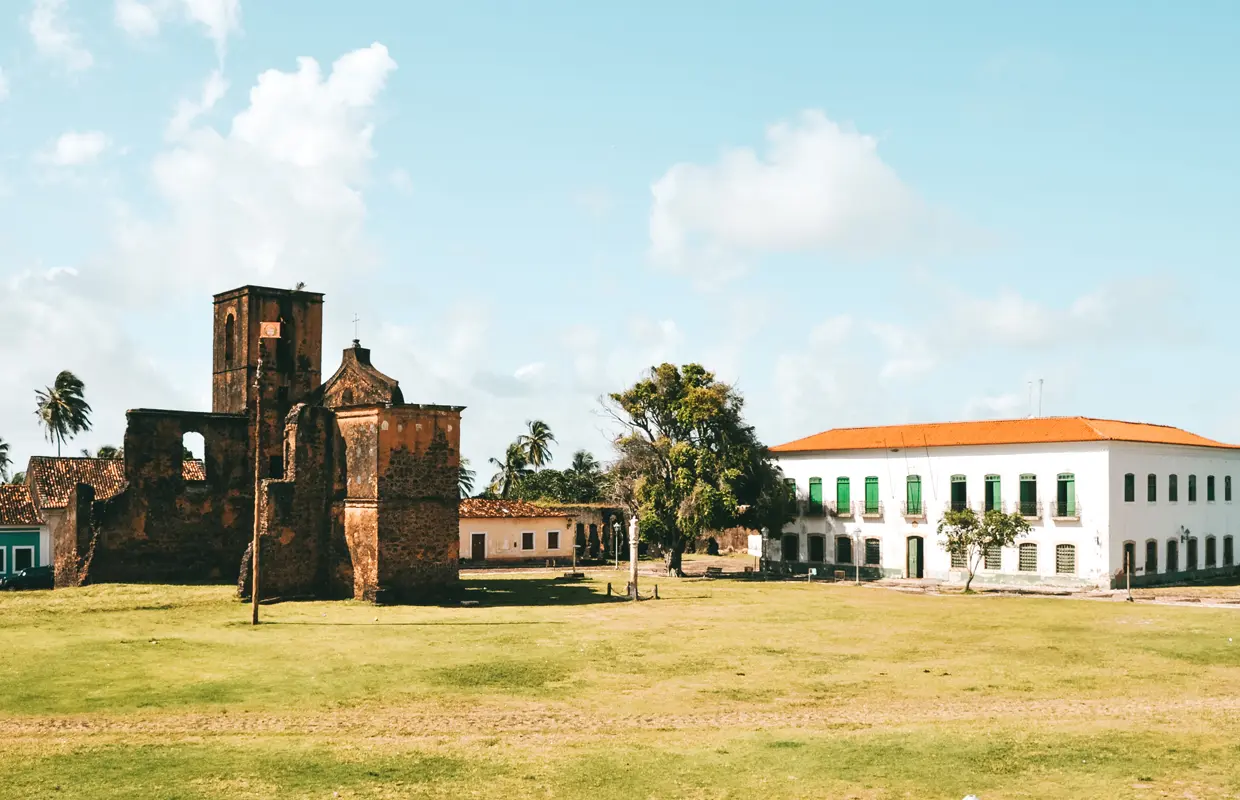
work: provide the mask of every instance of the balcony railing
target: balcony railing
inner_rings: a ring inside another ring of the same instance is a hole
[[[960,511],[970,508],[970,506],[967,500],[949,500],[945,506],[945,512]]]
[[[1039,500],[1030,501],[1026,500],[1021,500],[1016,503],[1017,509],[1021,516],[1029,520],[1041,519],[1043,513],[1042,502]]]
[[[1081,510],[1079,501],[1063,501],[1055,500],[1052,505],[1052,519],[1059,521],[1078,521],[1080,517]]]
[[[915,520],[924,520],[926,517],[926,509],[924,500],[912,503],[906,500],[902,505],[902,513],[905,519],[910,521]]]
[[[983,514],[989,511],[994,510],[998,511],[1001,513],[1006,513],[1006,505],[1002,500],[997,503],[994,503],[989,507],[983,502],[979,511]]]
[[[802,515],[808,517],[821,517],[825,513],[822,501],[806,500],[802,502]]]
[[[877,501],[873,503],[867,501],[861,504],[861,515],[863,519],[880,519],[884,517],[883,505],[881,501]]]
[[[842,504],[837,501],[831,501],[828,506],[830,514],[835,517],[848,519],[854,516],[853,504],[850,502]]]

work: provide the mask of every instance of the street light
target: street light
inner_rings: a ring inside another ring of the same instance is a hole
[[[615,567],[618,571],[618,554],[619,540],[621,533],[621,526],[618,518],[613,519],[612,527],[613,533],[613,542],[615,563]]]

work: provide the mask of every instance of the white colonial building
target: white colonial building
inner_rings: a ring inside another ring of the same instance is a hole
[[[1113,586],[1122,582],[1126,556],[1134,585],[1240,575],[1236,566],[1235,539],[1240,533],[1240,503],[1233,503],[1240,473],[1240,449],[1171,427],[1074,417],[835,429],[772,448],[799,501],[799,517],[768,545],[767,560],[797,572],[816,566],[869,576],[963,580],[964,570],[945,551],[936,527],[948,509],[969,506],[980,513],[992,508],[1021,513],[1031,523],[1032,533],[1000,552],[987,553],[977,582]]]

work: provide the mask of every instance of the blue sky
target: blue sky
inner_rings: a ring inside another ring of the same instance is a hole
[[[1030,381],[1045,379],[1043,411],[1154,421],[1240,442],[1240,382],[1231,370],[1240,247],[1240,157],[1233,143],[1240,114],[1240,9],[1229,3],[886,3],[453,3],[209,0],[22,0],[0,20],[0,343],[0,432],[20,460],[47,449],[33,416],[33,389],[70,367],[86,381],[97,425],[72,448],[121,441],[125,407],[209,407],[210,293],[248,282],[326,291],[325,374],[333,371],[359,314],[363,341],[414,402],[465,403],[464,452],[477,464],[500,452],[528,418],[544,418],[561,437],[560,460],[578,447],[609,453],[597,399],[661,360],[700,360],[740,386],[761,436],[772,444],[834,426],[1026,415]]]

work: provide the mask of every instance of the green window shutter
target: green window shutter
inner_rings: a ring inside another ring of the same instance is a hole
[[[837,479],[837,505],[839,513],[846,513],[850,507],[851,500],[850,495],[850,480],[846,477],[841,477]]]
[[[823,499],[822,484],[821,478],[815,477],[809,478],[809,504],[811,512],[821,512]]]
[[[1232,481],[1231,476],[1225,476],[1224,483],[1224,488],[1225,502],[1232,502]]]
[[[1207,477],[1207,502],[1215,502],[1216,498],[1215,485],[1215,476],[1211,475]]]
[[[1075,486],[1074,475],[1070,473],[1058,474],[1057,481],[1057,488],[1058,516],[1069,517],[1075,516]]]
[[[789,478],[785,478],[785,485],[789,494],[790,499],[795,502],[797,499],[797,488],[795,479]]]
[[[1156,502],[1157,496],[1157,476],[1151,472],[1147,479],[1147,498],[1148,502]]]
[[[866,513],[872,514],[877,512],[879,505],[879,492],[878,479],[875,475],[865,478],[865,495]]]
[[[921,511],[921,482],[919,476],[909,476],[907,480],[907,509],[909,514],[919,514]]]
[[[1193,503],[1197,502],[1197,488],[1196,475],[1189,474],[1188,479],[1188,502]]]
[[[1178,502],[1178,475],[1174,474],[1170,474],[1168,481],[1168,502]]]
[[[988,475],[985,479],[984,511],[1001,509],[1002,505],[1000,485],[1000,477],[997,475]]]
[[[1124,502],[1135,502],[1135,474],[1129,473],[1124,476]]]

